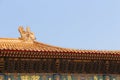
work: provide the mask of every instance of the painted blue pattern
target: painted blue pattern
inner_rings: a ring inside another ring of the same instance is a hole
[[[36,74],[38,75],[34,74],[27,74],[28,78],[29,76],[28,80],[32,80],[31,77],[34,76],[39,76],[39,79],[37,80],[70,80],[68,79],[72,80],[95,80],[95,76],[97,80],[120,80],[120,75],[107,75],[103,74],[105,75],[99,74],[101,75],[97,74],[99,75],[89,74],[91,75],[87,74],[83,75],[84,74],[80,75],[82,74],[49,74],[51,73],[47,74],[48,73],[44,74]],[[3,77],[3,80],[17,80],[15,79],[19,80],[23,80],[21,78],[21,76],[24,76],[24,74],[19,74],[21,73],[16,74],[10,73],[12,74],[8,73],[10,74],[4,74],[0,73],[0,77]],[[69,76],[70,77],[71,75],[71,79],[67,77]]]

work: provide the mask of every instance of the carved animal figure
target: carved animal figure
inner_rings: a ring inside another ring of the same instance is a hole
[[[18,30],[19,30],[21,36],[20,39],[27,41],[34,41],[36,39],[33,32],[31,32],[29,27],[26,28],[26,32],[22,26],[20,26]]]

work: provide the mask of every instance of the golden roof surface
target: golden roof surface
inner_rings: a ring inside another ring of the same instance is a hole
[[[84,50],[72,49],[64,48],[53,46],[39,42],[36,41],[35,38],[34,34],[33,34],[28,27],[25,32],[24,28],[23,30],[23,27],[19,27],[19,31],[21,36],[20,38],[0,38],[0,50],[15,50],[20,51],[18,50],[23,51],[36,51],[41,52],[39,51],[44,52],[62,52],[67,53],[65,52],[74,53],[97,53],[102,54],[100,53],[105,54],[120,54],[120,51],[109,51],[95,50]]]
[[[74,51],[74,50],[63,48],[52,46],[42,43],[35,41],[31,42],[27,42],[18,38],[19,39],[9,38],[0,38],[0,50],[15,50],[30,51],[52,51],[63,52],[67,52]]]
[[[19,39],[11,38],[0,38],[0,50],[13,50],[28,51],[41,51],[45,52],[43,51],[48,52],[67,52],[82,53],[107,53],[116,54],[120,54],[120,51],[109,51],[95,50],[82,50],[74,49],[64,48],[53,46],[39,42],[35,41],[31,42],[27,42],[18,38]]]

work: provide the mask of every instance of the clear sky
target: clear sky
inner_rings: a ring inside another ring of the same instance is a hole
[[[38,41],[57,46],[70,48],[83,49],[87,49],[108,50],[120,50],[120,0],[0,0],[0,37],[9,37],[18,38],[19,34],[17,30],[19,25],[20,27],[21,25],[25,27],[30,26],[32,31],[35,33],[37,40]]]

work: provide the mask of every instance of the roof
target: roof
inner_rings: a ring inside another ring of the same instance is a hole
[[[35,41],[31,42],[27,42],[18,38],[19,39],[15,38],[17,39],[13,38],[0,38],[0,50],[13,50],[28,51],[38,51],[53,52],[78,52],[79,50],[72,49],[62,48],[54,46],[53,46],[39,42]]]
[[[66,52],[81,53],[99,53],[108,54],[106,53],[113,54],[120,54],[120,51],[112,51],[98,50],[85,50],[73,49],[58,47],[50,45],[40,42],[35,41],[31,42],[27,42],[18,38],[0,38],[0,50],[11,50],[26,51],[36,51],[40,52],[38,51],[47,52],[65,52],[66,54]]]
[[[31,32],[29,28],[28,27],[26,31],[24,31],[22,27],[19,27],[19,29],[21,37],[19,38],[0,38],[0,51],[24,51],[39,52],[47,52],[51,53],[53,52],[57,53],[62,53],[67,54],[65,53],[70,53],[71,56],[73,53],[76,54],[74,53],[79,54],[95,54],[93,55],[97,54],[101,54],[104,55],[102,54],[107,55],[105,54],[112,55],[117,55],[116,58],[119,54],[120,56],[120,51],[111,51],[95,50],[81,50],[75,49],[63,48],[50,45],[40,42],[36,41],[35,38],[34,34]],[[57,54],[59,55],[61,54]],[[99,58],[99,55],[98,56]]]

